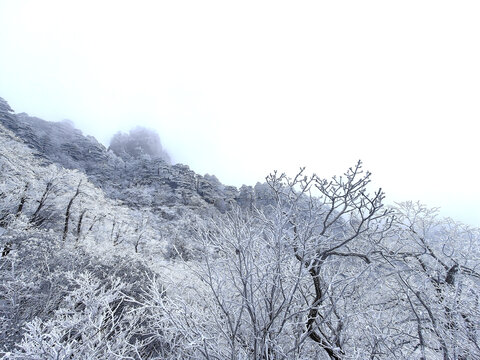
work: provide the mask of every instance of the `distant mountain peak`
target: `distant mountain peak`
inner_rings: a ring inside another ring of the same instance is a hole
[[[171,160],[169,155],[162,146],[158,133],[154,130],[138,126],[129,131],[129,133],[117,132],[111,140],[109,149],[113,151],[116,155],[126,159],[133,158],[139,158],[145,155],[153,159],[156,158],[160,158],[169,164],[171,164]]]

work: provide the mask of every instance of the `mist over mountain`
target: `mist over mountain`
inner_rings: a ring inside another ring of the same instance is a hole
[[[171,162],[169,154],[163,149],[159,135],[154,130],[150,130],[142,127],[136,127],[127,134],[120,132],[116,133],[112,138],[110,143],[109,150],[111,150],[117,155],[121,157],[129,157],[138,158],[143,156],[147,156],[151,158],[160,158],[170,164]]]
[[[404,202],[388,208],[383,190],[370,191],[371,175],[360,162],[330,180],[301,170],[291,176],[273,172],[254,186],[235,187],[222,184],[214,174],[198,175],[186,165],[173,164],[157,133],[141,127],[113,135],[108,149],[91,136],[85,136],[70,121],[50,122],[22,113],[15,113],[4,99],[0,98],[0,359],[262,359],[459,359],[480,358],[480,272],[480,230],[450,219],[442,219],[435,210],[418,203]]]

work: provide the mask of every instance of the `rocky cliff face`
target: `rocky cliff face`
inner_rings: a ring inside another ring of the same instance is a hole
[[[0,98],[0,112],[8,113],[12,113],[13,111],[10,107],[8,103],[2,98]]]
[[[56,163],[66,168],[77,169],[87,174],[93,183],[104,190],[109,197],[120,200],[132,207],[148,206],[154,210],[167,206],[181,205],[189,207],[225,211],[230,207],[232,202],[238,203],[243,207],[250,207],[254,205],[256,197],[256,187],[244,186],[239,190],[232,186],[224,186],[214,176],[197,174],[185,165],[179,164],[171,165],[160,158],[153,159],[148,156],[140,156],[136,158],[123,158],[108,150],[92,136],[85,136],[68,121],[60,122],[49,122],[23,113],[15,114],[6,101],[0,98],[0,123],[12,131],[47,162]]]

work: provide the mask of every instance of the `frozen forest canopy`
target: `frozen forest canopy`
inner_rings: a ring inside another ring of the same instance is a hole
[[[382,190],[369,191],[371,175],[359,161],[339,176],[327,178],[301,170],[296,174],[270,173],[263,183],[237,188],[224,185],[213,175],[198,175],[185,165],[168,163],[158,135],[142,128],[115,135],[109,150],[69,124],[55,123],[16,113],[0,97],[0,359],[111,359],[236,359],[293,360],[316,359],[342,360],[365,359],[480,359],[480,230],[456,221],[439,217],[436,210],[408,201],[387,207]]]

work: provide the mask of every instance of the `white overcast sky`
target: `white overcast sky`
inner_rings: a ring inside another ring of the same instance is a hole
[[[477,125],[480,119],[480,2],[435,0],[369,1],[124,1],[49,1],[0,0],[0,93],[17,112],[24,112],[52,121],[69,118],[86,134],[93,135],[107,146],[112,133],[141,125],[156,129],[174,161],[184,163],[200,174],[213,173],[224,183],[238,186],[244,183],[253,185],[274,169],[292,174],[301,166],[320,175],[329,176],[341,173],[360,159],[372,173],[375,185],[384,187],[388,201],[420,200],[430,206],[442,206],[443,214],[480,226],[479,150]]]

